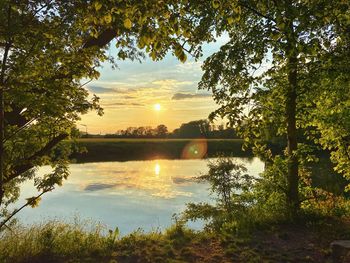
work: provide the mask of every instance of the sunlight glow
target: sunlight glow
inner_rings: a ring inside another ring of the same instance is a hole
[[[161,105],[158,103],[154,105],[154,110],[159,111],[161,110]]]
[[[159,164],[157,163],[156,163],[155,167],[154,171],[155,169],[155,174],[158,175],[160,174],[160,170],[161,168]]]

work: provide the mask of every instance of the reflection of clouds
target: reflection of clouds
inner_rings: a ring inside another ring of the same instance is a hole
[[[97,183],[93,183],[88,185],[83,189],[86,191],[95,191],[107,189],[118,189],[116,188],[125,189],[130,189],[134,188],[134,185],[130,184],[121,183],[111,184]]]
[[[152,196],[159,197],[166,199],[174,198],[180,196],[191,197],[192,195],[192,193],[190,192],[174,191],[169,195],[168,193],[162,192],[157,193],[153,193]]]
[[[172,165],[168,165],[169,161],[163,160],[156,160],[154,161],[141,162],[143,161],[120,163],[115,162],[111,163],[99,163],[89,164],[89,169],[84,169],[85,174],[81,176],[80,184],[81,186],[80,188],[87,193],[99,191],[99,194],[114,195],[132,195],[136,196],[145,195],[152,196],[164,199],[175,198],[180,196],[187,197],[191,196],[191,192],[182,188],[191,184],[191,177],[197,175],[185,169],[181,172],[185,172],[186,176],[182,176],[180,175],[174,178],[172,176],[175,172],[179,173],[179,167],[175,167]],[[115,164],[119,168],[113,167]],[[85,184],[81,185],[82,181]]]
[[[195,193],[201,187],[194,178],[207,170],[207,162],[204,160],[192,160],[164,160],[142,161],[118,162],[91,163],[71,165],[71,174],[68,183],[74,186],[77,190],[89,195],[108,196],[122,196],[138,200],[143,200],[147,197],[152,197],[162,199],[169,199],[181,197],[187,198],[191,196],[191,193]],[[263,170],[264,165],[259,159],[255,158],[251,159],[250,162],[242,158],[232,158],[241,163],[246,163],[248,170],[248,174],[257,175]]]
[[[177,177],[176,177],[172,177],[172,179],[173,183],[178,184],[187,184],[196,182],[196,179],[194,178]]]
[[[94,191],[106,189],[115,187],[115,184],[111,184],[97,183],[93,183],[88,185],[83,189],[86,191]]]

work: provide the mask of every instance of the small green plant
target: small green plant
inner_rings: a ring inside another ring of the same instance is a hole
[[[210,186],[211,194],[216,202],[215,204],[201,203],[189,203],[183,214],[184,220],[191,220],[204,219],[207,223],[206,228],[213,228],[218,231],[222,232],[223,228],[227,227],[236,231],[240,229],[240,221],[244,221],[247,213],[249,213],[253,199],[250,193],[252,191],[257,179],[247,174],[247,170],[243,165],[234,163],[231,158],[220,157],[216,161],[208,163],[209,171],[205,174],[201,175],[197,179],[202,182],[208,182]]]
[[[109,234],[108,234],[106,242],[107,242],[107,246],[112,249],[113,249],[119,237],[119,229],[117,226],[114,230],[114,231],[110,229],[108,231]]]
[[[209,182],[211,191],[211,194],[215,195],[218,205],[221,207],[229,214],[234,213],[236,206],[240,206],[242,205],[237,199],[240,195],[241,192],[246,192],[251,189],[254,178],[247,174],[247,170],[245,166],[241,164],[237,164],[233,162],[230,158],[220,158],[215,162],[209,162],[208,166],[209,168],[208,173],[202,175],[197,178],[200,181]]]

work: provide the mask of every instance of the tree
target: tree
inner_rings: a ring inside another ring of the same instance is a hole
[[[349,3],[345,1],[294,1],[290,0],[280,1],[239,1],[213,0],[209,6],[206,2],[185,0],[183,4],[183,12],[194,21],[202,26],[201,33],[197,32],[190,36],[200,42],[202,32],[206,32],[203,41],[209,39],[208,34],[212,36],[228,33],[229,41],[221,47],[219,51],[208,58],[203,65],[204,74],[198,88],[212,90],[214,99],[221,107],[211,115],[212,119],[218,116],[227,117],[231,125],[240,129],[244,137],[255,145],[255,151],[266,159],[273,159],[271,152],[263,142],[263,133],[269,125],[276,127],[277,135],[284,135],[287,143],[285,154],[287,166],[285,191],[289,215],[294,218],[299,210],[301,201],[298,190],[299,184],[299,171],[306,158],[304,153],[308,153],[306,145],[299,144],[298,131],[303,129],[308,138],[324,147],[335,151],[332,156],[334,161],[338,162],[338,169],[344,172],[349,169],[349,144],[344,144],[343,140],[348,138],[341,133],[349,134],[349,120],[348,109],[342,108],[349,103],[349,76],[344,70],[349,68],[348,56],[349,44]],[[335,108],[338,114],[331,113]],[[322,105],[326,105],[326,109],[321,109]]]
[[[99,60],[105,60],[104,51],[99,49],[86,49],[82,48],[83,41],[89,42],[90,35],[81,31],[81,20],[78,16],[84,6],[83,2],[75,1],[1,1],[0,8],[0,47],[1,51],[0,90],[0,132],[0,217],[11,216],[6,209],[7,205],[16,200],[19,194],[19,186],[21,182],[33,178],[35,174],[35,167],[50,163],[53,167],[53,172],[40,178],[36,176],[35,185],[41,193],[51,191],[55,185],[60,185],[62,181],[68,174],[65,158],[69,155],[69,148],[59,143],[74,133],[74,122],[79,119],[79,115],[85,113],[89,110],[95,109],[101,113],[97,97],[88,98],[88,93],[80,82],[81,78],[95,78],[99,75],[95,68],[99,65]],[[31,196],[26,204],[34,206],[39,198]]]
[[[168,130],[167,126],[166,126],[162,124],[160,125],[158,125],[155,130],[155,135],[159,137],[164,137],[168,134]]]
[[[210,124],[208,120],[196,120],[198,121],[193,121],[186,123],[181,124],[180,128],[175,130],[173,132],[175,136],[178,136],[184,138],[197,138],[205,136],[207,136],[210,130]]]
[[[52,190],[54,185],[61,184],[63,179],[67,177],[68,171],[63,157],[70,154],[61,142],[70,136],[70,132],[79,116],[92,109],[102,113],[96,96],[88,101],[88,93],[81,83],[81,79],[93,79],[99,76],[97,69],[102,61],[109,60],[114,63],[114,58],[106,55],[105,50],[109,43],[114,39],[118,52],[115,57],[119,59],[140,59],[144,57],[143,49],[154,60],[162,58],[169,50],[182,61],[186,60],[184,35],[191,30],[199,30],[201,27],[192,27],[190,19],[184,18],[180,20],[179,2],[174,0],[160,1],[156,0],[138,1],[97,0],[93,1],[73,0],[61,1],[35,0],[15,1],[5,0],[0,2],[0,121],[0,216],[10,218],[16,211],[10,215],[5,208],[19,196],[19,183],[34,177],[36,186],[41,193]],[[44,164],[50,164],[54,167],[53,173],[37,179],[34,169]],[[37,197],[29,198],[25,205],[36,205]],[[199,47],[190,51],[198,56],[201,51]]]

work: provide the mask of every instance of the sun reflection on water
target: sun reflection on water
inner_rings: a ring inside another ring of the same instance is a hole
[[[140,196],[152,196],[164,199],[174,198],[182,196],[188,197],[192,195],[191,191],[185,188],[193,183],[189,179],[195,175],[199,168],[189,162],[173,165],[174,161],[164,160],[155,160],[142,162],[138,161],[123,163],[98,163],[88,164],[94,167],[87,173],[88,168],[80,175],[84,177],[79,179],[81,183],[81,188],[87,193],[93,195],[109,194],[116,195],[127,195]]]
[[[160,173],[161,168],[159,164],[157,163],[156,162],[154,170],[156,175],[158,176]]]

